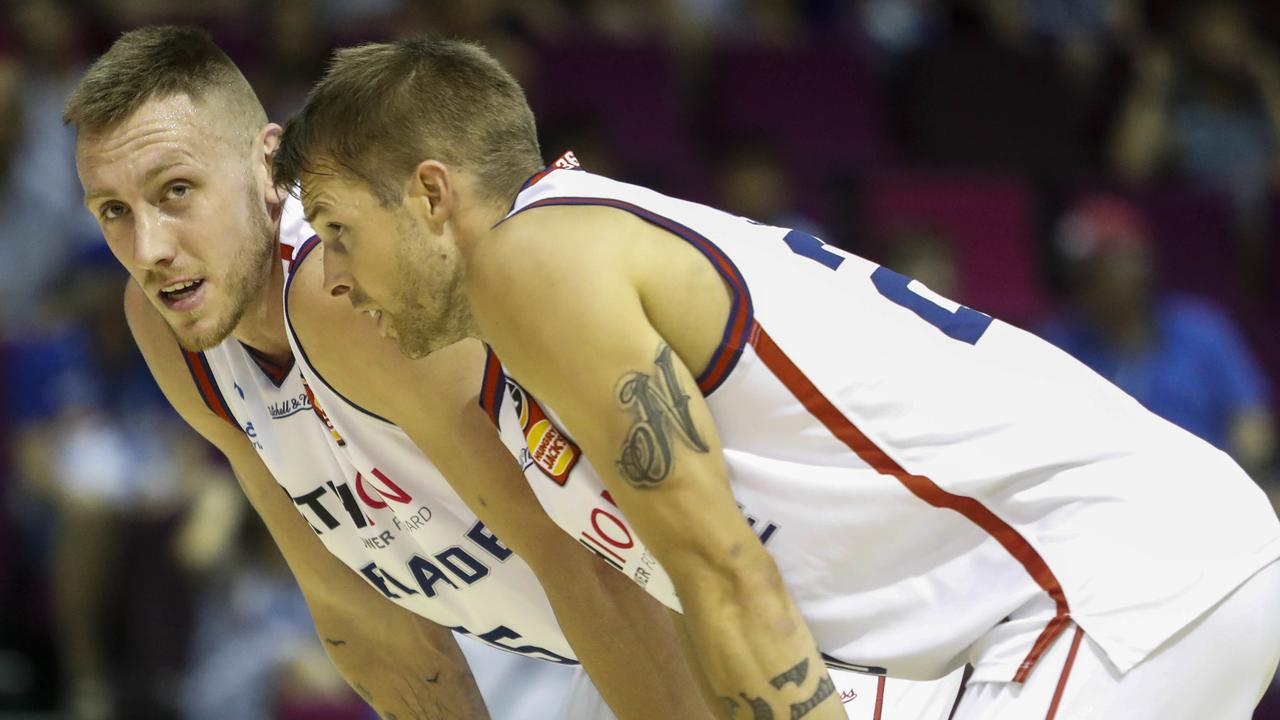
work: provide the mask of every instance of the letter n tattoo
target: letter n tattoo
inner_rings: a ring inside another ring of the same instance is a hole
[[[697,430],[688,408],[690,397],[681,386],[673,364],[671,348],[662,342],[654,362],[657,373],[629,372],[620,379],[616,395],[621,405],[631,411],[635,420],[623,445],[617,465],[621,474],[632,486],[642,489],[657,487],[666,479],[674,462],[673,432],[688,447],[699,453],[707,453],[710,448]]]

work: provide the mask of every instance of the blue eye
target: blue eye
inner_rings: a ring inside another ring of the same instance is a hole
[[[123,216],[128,209],[121,203],[115,202],[106,203],[100,208],[99,213],[100,217],[104,220],[113,220]]]

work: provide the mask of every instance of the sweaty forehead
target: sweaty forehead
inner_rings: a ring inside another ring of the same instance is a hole
[[[81,131],[77,138],[77,158],[79,162],[118,160],[120,155],[132,154],[158,144],[180,147],[196,157],[205,156],[216,157],[226,150],[225,144],[238,130],[227,117],[228,112],[212,103],[195,101],[185,94],[175,95],[149,100],[122,121],[105,128]]]
[[[320,163],[310,170],[302,173],[299,179],[301,199],[307,219],[313,221],[317,214],[327,211],[340,210],[359,212],[366,211],[378,203],[371,190],[359,181],[345,176],[334,170],[328,164]]]

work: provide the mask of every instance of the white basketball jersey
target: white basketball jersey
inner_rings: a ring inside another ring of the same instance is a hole
[[[908,678],[937,678],[964,664],[969,647],[1017,609],[1041,599],[1054,609],[1003,671],[1005,679],[1024,680],[1047,645],[1075,620],[1123,672],[1280,554],[1280,523],[1260,490],[1228,456],[1159,418],[1066,354],[1025,332],[936,295],[916,282],[801,232],[773,227],[575,169],[571,160],[537,175],[518,195],[510,215],[550,205],[597,205],[626,211],[690,242],[720,272],[734,299],[721,347],[697,381],[716,422],[736,499],[778,566],[821,650],[834,667],[851,666]],[[582,509],[569,499],[601,492],[604,486],[550,407],[538,403],[492,359],[481,398],[510,449],[525,461],[528,478],[551,516],[577,537]],[[634,533],[628,529],[624,541],[608,548],[629,574],[661,589]]]
[[[330,552],[390,600],[423,617],[503,649],[530,657],[565,664],[577,664],[533,571],[473,515],[431,463],[398,429],[341,401],[322,381],[307,386],[302,373],[313,373],[290,331],[295,362],[284,368],[274,367],[233,338],[204,353],[187,353],[188,366],[210,409],[244,431],[269,469]],[[302,219],[300,204],[287,202],[281,229],[282,250],[297,266],[317,241]]]

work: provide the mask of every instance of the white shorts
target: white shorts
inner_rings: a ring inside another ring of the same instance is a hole
[[[964,673],[963,668],[942,679],[926,682],[881,677],[832,669],[830,673],[849,720],[947,720],[953,708]]]
[[[533,659],[497,649],[465,636],[458,636],[458,643],[469,663],[492,720],[617,720],[581,666],[571,666]]]
[[[1275,562],[1258,572],[1210,610],[1185,627],[1136,667],[1122,675],[1112,666],[1098,646],[1073,623],[1041,658],[1025,684],[988,680],[968,683],[954,718],[960,720],[1248,720],[1275,673],[1280,657],[1280,562]]]

